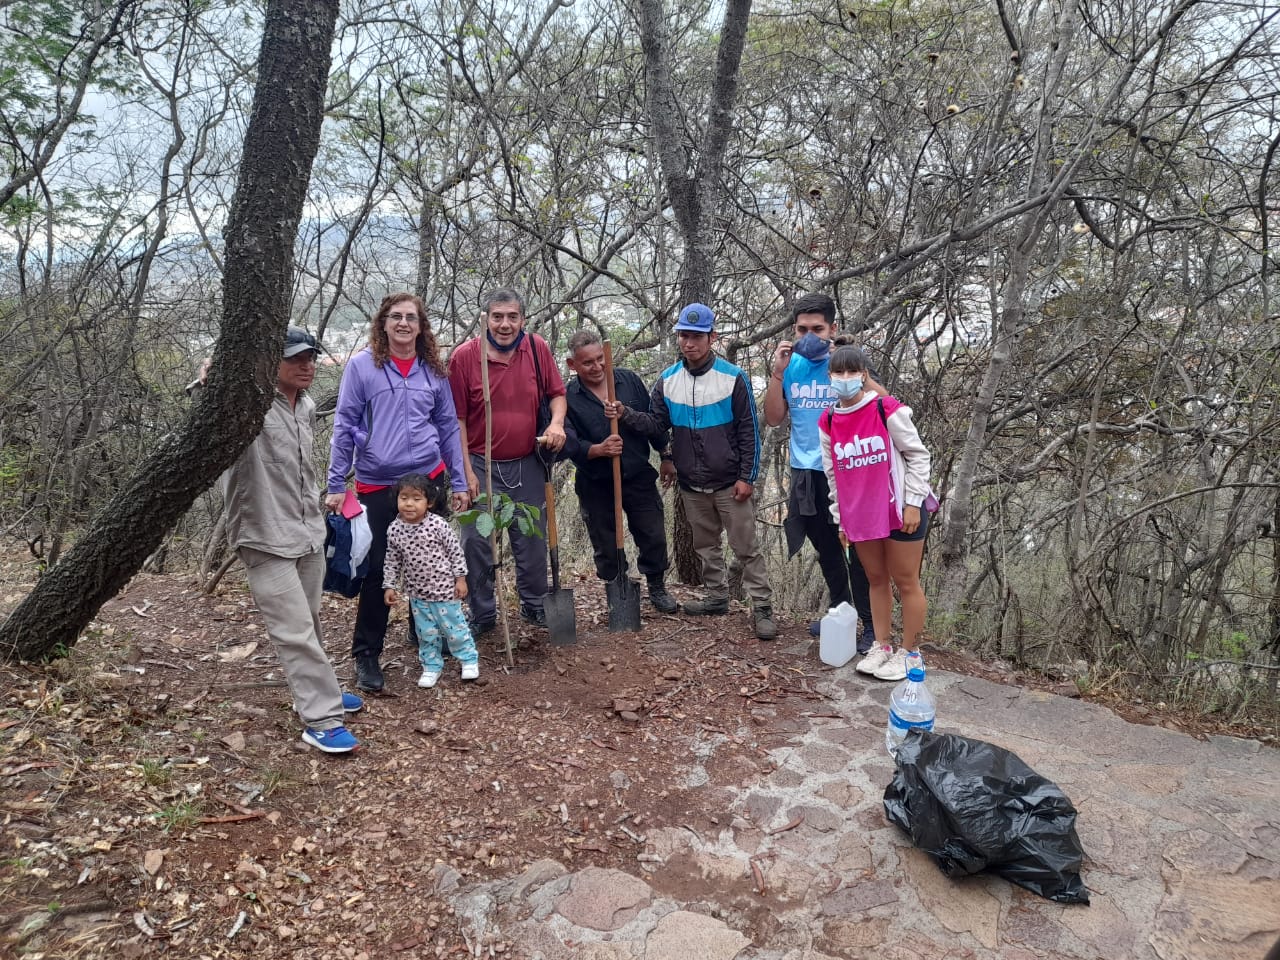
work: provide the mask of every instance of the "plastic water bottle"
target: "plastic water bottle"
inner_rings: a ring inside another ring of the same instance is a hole
[[[856,610],[847,602],[843,602],[835,608],[831,608],[820,622],[819,658],[822,662],[833,667],[840,667],[847,663],[856,653],[858,620]]]
[[[918,651],[912,651],[907,654],[906,662],[907,676],[891,693],[889,715],[886,731],[886,746],[890,756],[895,756],[898,748],[912,729],[932,730],[936,711],[936,702],[926,685],[923,661]]]

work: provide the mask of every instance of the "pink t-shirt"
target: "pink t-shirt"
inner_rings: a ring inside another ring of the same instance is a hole
[[[892,472],[892,443],[887,426],[882,420],[876,402],[872,401],[855,410],[841,411],[834,407],[819,416],[819,430],[829,438],[834,478],[834,486],[841,528],[851,542],[882,539],[902,526]],[[893,397],[883,397],[885,418],[892,415],[902,404]]]

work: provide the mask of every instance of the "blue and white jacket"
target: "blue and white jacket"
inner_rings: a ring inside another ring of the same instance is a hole
[[[650,415],[629,409],[624,412],[625,421],[653,435],[671,430],[673,459],[680,487],[707,492],[724,489],[741,480],[754,485],[759,473],[760,435],[752,389],[742,369],[715,355],[697,369],[690,369],[682,359],[663,371],[652,390]]]

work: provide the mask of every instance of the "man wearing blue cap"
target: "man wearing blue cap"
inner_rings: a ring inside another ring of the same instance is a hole
[[[696,615],[723,615],[729,611],[729,596],[721,538],[724,533],[743,568],[742,585],[752,604],[755,635],[763,641],[776,638],[766,563],[757,543],[753,493],[760,462],[760,437],[752,390],[743,370],[714,354],[714,313],[704,304],[692,303],[681,311],[676,328],[682,360],[663,371],[652,391],[649,415],[622,404],[606,404],[606,413],[655,437],[672,431],[671,448],[679,490],[692,531],[694,548],[701,561],[705,597],[684,604],[685,613]]]

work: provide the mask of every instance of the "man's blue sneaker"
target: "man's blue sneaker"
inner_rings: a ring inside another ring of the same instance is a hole
[[[364,708],[364,699],[355,694],[347,692],[342,692],[342,706],[345,713],[355,713]]]
[[[303,741],[320,750],[327,753],[340,753],[351,752],[357,749],[359,745],[355,737],[343,727],[339,726],[328,730],[304,729],[302,736]]]
[[[808,630],[811,637],[820,637],[821,631],[821,620],[810,621]]]

